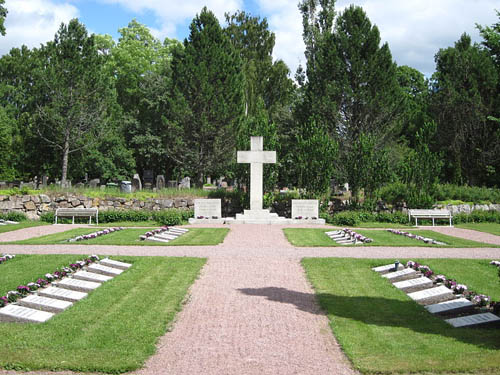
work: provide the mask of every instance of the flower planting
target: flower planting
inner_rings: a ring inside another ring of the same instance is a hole
[[[85,259],[76,262],[69,265],[69,267],[65,267],[56,270],[52,273],[45,274],[43,278],[38,278],[35,282],[31,282],[25,285],[20,285],[14,290],[10,291],[4,296],[0,296],[0,307],[3,307],[8,304],[16,302],[20,298],[24,297],[32,293],[41,288],[44,288],[50,285],[54,280],[59,280],[76,271],[88,265],[98,261],[99,257],[96,255],[91,255]]]
[[[155,236],[155,235],[163,233],[168,231],[169,229],[169,227],[167,226],[163,226],[163,227],[155,229],[152,230],[147,232],[143,235],[140,236],[141,241],[142,240],[146,240],[147,238]]]
[[[124,227],[113,227],[109,228],[92,233],[84,235],[77,236],[68,240],[68,242],[75,242],[92,239],[111,233],[125,229]]]
[[[466,285],[458,283],[456,280],[447,278],[445,275],[434,275],[434,273],[429,267],[410,260],[407,262],[406,266],[420,272],[425,276],[433,280],[434,284],[441,284],[452,290],[454,294],[462,296],[475,304],[478,308],[485,308],[494,313],[498,314],[500,311],[500,302],[492,301],[490,297],[486,295],[477,293],[469,289]],[[498,266],[500,269],[500,262],[496,261],[493,261],[489,263]]]
[[[3,254],[5,255],[0,256],[0,264],[4,263],[9,260],[13,259],[15,256],[16,255],[7,254]]]
[[[431,238],[427,238],[422,236],[399,230],[393,229],[387,229],[388,232],[398,235],[400,235],[413,239],[419,240],[429,244],[446,245],[445,243],[437,241]]]
[[[364,236],[352,230],[346,228],[342,230],[346,235],[355,240],[355,242],[358,242],[369,243],[373,241],[372,239]]]

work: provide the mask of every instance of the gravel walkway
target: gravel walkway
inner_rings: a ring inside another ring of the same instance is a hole
[[[56,225],[46,225],[26,228],[12,231],[6,232],[0,234],[0,242],[4,242],[17,241],[28,239],[45,235],[53,234],[63,232],[72,229],[82,227],[89,227],[88,225],[82,224],[60,224]]]
[[[269,225],[230,225],[231,231],[222,245],[200,247],[53,245],[0,245],[0,252],[25,253],[57,253],[129,255],[184,256],[207,257],[208,261],[199,278],[191,288],[187,303],[177,317],[172,330],[159,339],[157,353],[148,359],[145,367],[136,373],[144,375],[159,374],[355,374],[331,333],[327,318],[317,305],[312,288],[308,283],[299,260],[304,257],[376,257],[381,258],[440,257],[500,259],[500,248],[486,248],[472,249],[369,247],[295,248],[286,241],[281,226]],[[44,231],[51,231],[53,227],[37,227]],[[477,235],[460,231],[463,236]]]
[[[491,244],[500,245],[500,236],[498,236],[491,234],[468,229],[457,228],[453,227],[431,227],[428,229],[444,234],[462,238]]]

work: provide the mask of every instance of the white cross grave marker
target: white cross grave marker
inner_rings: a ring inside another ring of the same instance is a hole
[[[262,210],[263,204],[263,163],[269,163],[273,164],[276,163],[276,151],[263,151],[263,136],[251,136],[251,151],[237,151],[237,163],[250,163],[250,210]]]

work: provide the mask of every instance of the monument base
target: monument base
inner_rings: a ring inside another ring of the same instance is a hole
[[[205,224],[203,223],[212,224],[280,224],[284,225],[297,224],[310,224],[325,225],[325,219],[294,219],[282,217],[277,214],[264,209],[265,210],[244,210],[244,214],[236,214],[236,218],[232,218],[232,217],[215,219],[207,218],[200,219],[192,218],[188,219],[190,224]]]

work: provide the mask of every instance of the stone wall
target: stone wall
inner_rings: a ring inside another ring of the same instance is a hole
[[[194,208],[194,203],[193,198],[181,198],[183,197],[169,199],[163,198],[151,198],[144,201],[135,199],[119,198],[112,197],[104,198],[91,198],[79,195],[70,194],[65,194],[47,195],[43,194],[37,195],[14,195],[12,196],[0,195],[0,212],[5,213],[11,211],[25,212],[29,219],[39,219],[40,215],[45,212],[55,211],[58,208],[87,208],[96,207],[102,210],[114,209],[121,210],[129,209],[136,210],[142,209],[153,210],[159,210],[173,208]]]

